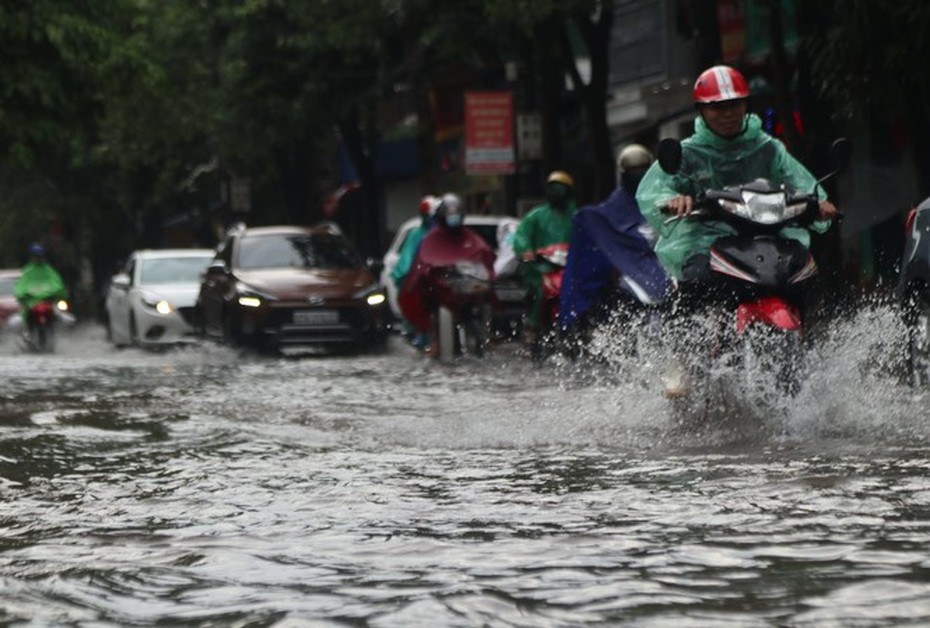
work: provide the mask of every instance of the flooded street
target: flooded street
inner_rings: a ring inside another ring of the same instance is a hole
[[[901,349],[893,312],[878,307],[851,318],[826,338],[813,360],[812,374],[798,396],[765,411],[748,408],[716,414],[698,425],[678,421],[655,381],[655,366],[634,361],[607,345],[597,366],[556,361],[536,367],[507,347],[452,365],[434,364],[396,340],[384,354],[276,358],[245,356],[214,344],[164,353],[113,349],[92,324],[61,338],[56,356],[21,355],[7,338],[0,346],[0,556],[0,623],[34,625],[313,626],[723,626],[926,625],[930,620],[930,459],[929,395],[904,387],[888,365]]]

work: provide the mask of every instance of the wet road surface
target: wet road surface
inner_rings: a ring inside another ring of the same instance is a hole
[[[903,387],[884,360],[901,348],[893,313],[877,308],[853,317],[824,340],[802,392],[774,408],[731,407],[698,423],[681,423],[656,384],[656,365],[634,360],[604,339],[596,366],[554,360],[536,367],[507,346],[490,352],[486,360],[437,365],[396,340],[384,354],[273,358],[243,355],[215,344],[162,353],[111,349],[100,328],[88,324],[61,339],[56,356],[22,355],[6,339],[0,347],[0,623],[25,625],[320,626],[721,626],[926,625],[930,620],[930,434],[927,394]]]

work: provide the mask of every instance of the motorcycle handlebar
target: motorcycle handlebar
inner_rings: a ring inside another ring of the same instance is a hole
[[[711,220],[730,219],[743,222],[755,222],[722,209],[719,204],[719,197],[708,197],[704,192],[694,199],[691,212],[682,214],[674,213],[662,223],[667,225],[681,219],[698,219]],[[804,212],[798,216],[775,224],[784,225],[792,222],[807,226],[820,218],[819,211],[819,197],[815,194],[802,194],[791,197],[789,205],[804,202],[808,205]],[[663,213],[671,213],[669,205],[662,206]],[[837,210],[837,220],[841,220],[843,215]]]

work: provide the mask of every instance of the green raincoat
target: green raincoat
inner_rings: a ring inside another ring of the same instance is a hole
[[[46,262],[38,263],[30,261],[23,267],[21,276],[17,281],[14,287],[14,296],[23,306],[27,310],[40,301],[51,298],[65,298],[67,295],[62,278],[52,266]]]
[[[570,201],[566,210],[557,210],[547,203],[535,207],[522,219],[514,235],[513,248],[516,256],[519,260],[525,252],[531,252],[551,245],[570,242],[572,223],[572,219],[578,209],[574,201]],[[526,318],[526,326],[534,330],[539,325],[542,296],[542,273],[532,264],[521,264],[521,271],[530,296],[530,302]]]
[[[422,241],[432,225],[424,222],[410,230],[401,247],[397,263],[391,273],[391,277],[398,289],[401,288],[404,280],[409,273]]]
[[[817,184],[814,176],[789,153],[781,141],[766,134],[758,115],[748,114],[744,132],[735,138],[725,139],[714,134],[699,115],[696,119],[694,135],[682,141],[683,155],[681,173],[674,175],[665,174],[658,162],[653,163],[638,187],[637,201],[644,216],[660,235],[654,250],[667,271],[677,279],[681,279],[682,267],[686,260],[696,254],[708,252],[711,245],[718,237],[735,233],[732,227],[718,221],[685,219],[666,222],[669,216],[661,210],[672,197],[683,194],[695,196],[704,189],[715,189],[748,182],[757,178],[765,178],[801,192],[812,192]],[[779,233],[784,237],[794,239],[810,247],[810,232],[804,227],[786,227]],[[809,229],[822,234],[830,227],[830,221],[815,221]],[[827,198],[825,192],[818,185],[817,192],[821,199]],[[697,181],[689,180],[685,174]]]

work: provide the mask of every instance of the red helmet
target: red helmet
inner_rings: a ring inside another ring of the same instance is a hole
[[[440,203],[440,199],[432,195],[426,195],[421,200],[419,204],[419,212],[421,216],[432,216]]]
[[[738,71],[728,66],[718,65],[705,70],[698,78],[693,88],[693,101],[698,104],[706,104],[748,98],[750,94],[748,84],[744,76]]]

